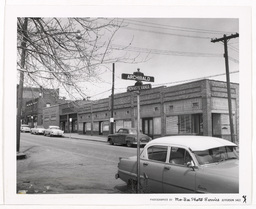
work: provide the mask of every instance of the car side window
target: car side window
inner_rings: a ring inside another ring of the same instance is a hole
[[[148,159],[157,161],[166,162],[167,152],[168,148],[164,146],[152,146],[147,149],[148,157]]]
[[[168,161],[172,164],[185,165],[187,165],[187,163],[192,161],[192,159],[190,155],[185,149],[177,147],[173,147],[171,148],[170,157],[170,161]]]
[[[123,133],[127,133],[128,135],[129,132],[126,128],[125,130],[124,128]]]

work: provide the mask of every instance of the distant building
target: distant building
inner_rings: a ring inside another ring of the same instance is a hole
[[[221,137],[229,140],[231,139],[229,119],[227,92],[226,82],[210,80],[202,80],[169,87],[165,87],[151,88],[153,89],[140,92],[141,129],[144,133],[154,138],[169,135],[200,135]],[[77,126],[79,134],[98,135],[106,135],[109,133],[111,104],[111,97],[94,102],[87,103],[80,107],[77,113]],[[116,131],[122,127],[136,127],[137,121],[137,99],[135,93],[126,92],[121,94],[116,94],[114,101],[114,117],[115,121],[114,126]],[[233,82],[231,85],[232,109],[233,119],[236,141],[239,141],[239,85]]]
[[[58,104],[60,100],[59,97],[59,89],[52,89],[36,88],[24,87],[23,92],[23,96],[22,117],[22,123],[28,124],[32,127],[40,125],[43,125],[43,108],[51,106],[55,104]]]
[[[50,126],[58,126],[60,125],[59,108],[60,105],[58,104],[54,105],[51,105],[53,106],[43,108],[43,126],[44,128],[48,128]]]
[[[64,132],[69,133],[69,132],[76,133],[78,132],[78,128],[77,115],[79,108],[80,108],[85,104],[89,102],[83,100],[79,100],[77,101],[62,101],[58,104],[50,107],[45,107],[43,110],[43,125],[46,129],[47,128],[51,125],[55,125],[60,127]]]

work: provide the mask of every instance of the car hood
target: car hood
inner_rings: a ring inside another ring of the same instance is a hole
[[[211,164],[208,165],[203,167],[204,172],[213,174],[214,175],[220,175],[224,177],[224,176],[228,178],[238,178],[239,174],[239,160],[227,160],[229,161],[224,161],[219,163]]]

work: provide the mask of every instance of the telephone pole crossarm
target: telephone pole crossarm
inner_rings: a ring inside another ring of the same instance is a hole
[[[213,43],[221,41],[224,41],[226,39],[230,39],[239,37],[239,34],[237,33],[235,34],[233,34],[229,36],[224,35],[222,38],[217,38],[219,39],[215,38],[217,39],[212,39],[211,42]]]

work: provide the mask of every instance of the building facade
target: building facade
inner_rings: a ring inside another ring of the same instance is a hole
[[[59,126],[60,124],[59,109],[60,105],[58,104],[55,105],[43,108],[43,126],[44,128],[48,128],[50,126]]]
[[[140,129],[146,134],[154,138],[169,135],[196,135],[215,136],[231,140],[229,117],[227,92],[227,87],[225,82],[204,79],[199,81],[168,87],[162,87],[154,88],[145,91],[141,91],[140,96]],[[105,135],[109,134],[111,105],[111,97],[94,102],[89,102],[78,108],[77,115],[77,131],[79,134],[98,135]],[[121,93],[114,96],[114,120],[115,118],[114,129],[117,130],[122,127],[137,127],[137,95],[132,92]],[[236,141],[239,142],[239,85],[232,82],[231,88],[233,123]]]
[[[26,94],[32,96],[33,96],[33,98],[27,99],[24,100],[25,104],[25,106],[22,116],[23,114],[22,122],[26,124],[28,124],[32,127],[38,126],[42,126],[43,124],[43,108],[53,106],[51,105],[58,104],[59,102],[59,89],[52,89],[32,88],[27,88],[27,90],[25,90],[23,94],[26,96]],[[29,89],[34,93],[30,95],[28,90]]]

